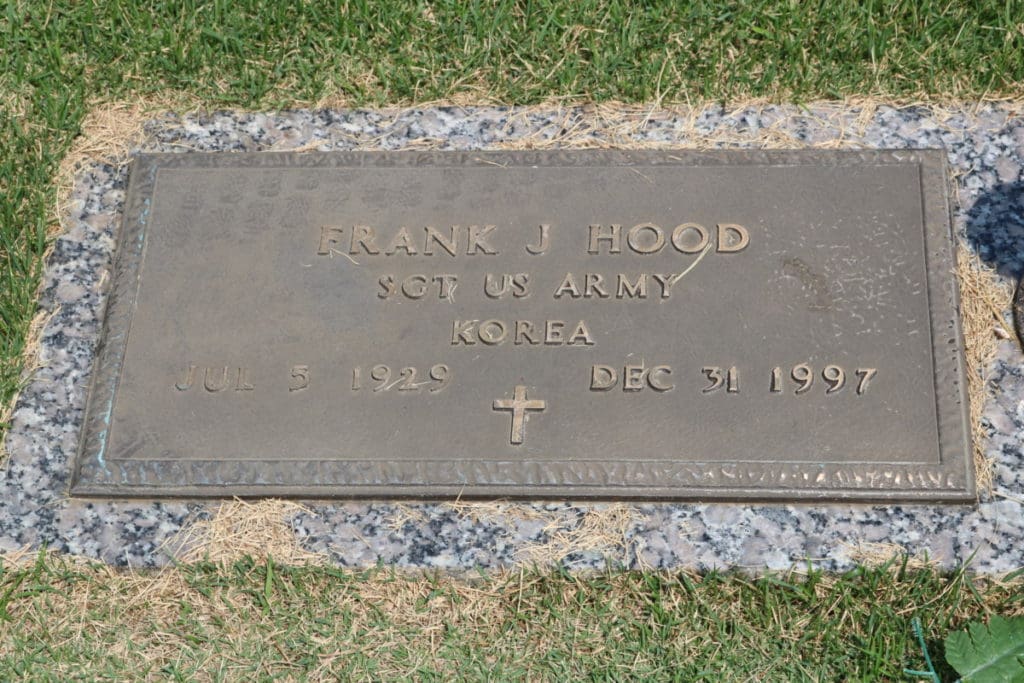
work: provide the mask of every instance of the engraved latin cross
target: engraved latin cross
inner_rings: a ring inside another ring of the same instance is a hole
[[[510,443],[514,445],[522,444],[524,439],[524,429],[526,418],[526,411],[543,411],[546,407],[546,400],[527,400],[526,387],[522,385],[517,385],[514,390],[514,396],[512,400],[504,399],[498,399],[493,401],[493,410],[512,411]]]

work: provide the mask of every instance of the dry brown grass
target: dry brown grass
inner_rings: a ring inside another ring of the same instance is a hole
[[[301,504],[279,499],[264,499],[252,501],[235,500],[221,502],[208,518],[185,523],[183,530],[160,549],[179,562],[192,563],[203,561],[230,563],[246,557],[267,559],[290,565],[319,564],[327,560],[327,555],[304,550],[289,523],[297,513],[310,511]],[[553,566],[576,553],[595,553],[609,560],[627,565],[639,555],[629,532],[638,515],[634,507],[621,504],[602,505],[582,511],[571,509],[552,511],[536,510],[506,502],[477,502],[453,501],[442,505],[472,519],[511,525],[522,520],[543,521],[543,540],[525,544],[517,550],[516,563],[528,566]],[[420,524],[427,521],[427,516],[420,510],[399,503],[387,522],[396,531],[408,522]]]
[[[442,505],[475,522],[483,520],[490,523],[511,526],[521,521],[544,522],[540,532],[542,540],[527,542],[517,549],[515,559],[518,565],[535,566],[552,566],[560,563],[571,555],[594,553],[610,561],[628,565],[641,557],[636,542],[630,532],[639,515],[633,506],[618,503],[597,505],[584,509],[540,510],[505,501],[470,501],[456,500]],[[400,506],[398,514],[404,523],[406,518]],[[418,517],[408,517],[415,521],[424,521],[421,513]]]
[[[189,523],[165,548],[178,561],[190,563],[204,561],[231,563],[246,557],[263,558],[273,557],[275,561],[293,565],[322,563],[325,559],[324,555],[307,551],[301,547],[289,522],[296,513],[306,511],[305,507],[294,502],[277,499],[267,499],[251,502],[236,500],[221,502],[210,518]]]
[[[633,506],[618,504],[587,508],[580,519],[571,521],[559,516],[551,516],[544,529],[545,541],[526,544],[517,551],[516,560],[529,566],[552,566],[561,564],[570,555],[580,553],[598,553],[609,561],[620,563],[628,566],[633,558],[639,558],[630,532],[639,515]]]
[[[59,232],[76,174],[86,165],[92,163],[105,163],[120,166],[129,162],[130,152],[144,141],[144,125],[158,114],[169,111],[188,113],[198,109],[199,100],[193,96],[181,93],[168,93],[162,96],[136,100],[107,102],[98,99],[92,102],[80,126],[81,132],[73,141],[71,148],[61,162],[54,183],[56,190],[56,202],[50,217],[50,223],[55,231]]]
[[[988,375],[999,341],[1013,336],[1013,325],[1007,317],[1013,290],[1011,285],[966,248],[961,248],[958,256],[957,271],[961,294],[961,319],[965,344],[965,352],[969,389],[970,409],[976,478],[979,490],[991,493],[993,489],[993,464],[986,454],[987,432],[981,421],[985,404],[992,390]]]
[[[31,89],[8,74],[0,74],[0,111],[16,119],[25,119],[31,110]]]
[[[936,558],[930,558],[924,553],[909,555],[905,547],[896,543],[871,542],[859,541],[854,543],[846,542],[840,543],[850,561],[862,566],[875,568],[884,566],[892,562],[893,558],[904,557],[907,568],[912,570],[933,569],[939,569],[940,563]]]

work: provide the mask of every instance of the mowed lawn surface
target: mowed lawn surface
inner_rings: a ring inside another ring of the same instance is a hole
[[[322,680],[503,680],[848,681],[908,680],[903,668],[927,668],[912,631],[912,619],[923,621],[926,643],[945,681],[956,677],[943,660],[942,635],[967,620],[992,613],[1024,614],[1024,594],[1019,583],[983,584],[960,572],[945,576],[929,570],[910,570],[898,562],[837,576],[816,573],[747,578],[740,575],[661,574],[613,571],[577,576],[555,571],[526,571],[457,579],[440,575],[401,575],[383,568],[362,572],[317,566],[287,567],[265,560],[187,565],[154,577],[74,564],[56,556],[40,556],[35,563],[0,572],[0,680]]]
[[[56,229],[55,175],[88,110],[117,100],[213,108],[277,109],[331,103],[352,106],[408,105],[439,100],[507,104],[621,102],[654,105],[763,98],[789,102],[862,97],[940,102],[1024,97],[1024,2],[930,0],[782,2],[461,1],[433,2],[129,2],[96,0],[35,2],[9,1],[0,7],[0,405],[8,406],[21,380],[22,359],[47,243]],[[897,564],[840,576],[705,576],[613,572],[582,578],[545,570],[465,580],[276,566],[267,560],[219,565],[190,565],[161,576],[127,575],[44,555],[32,566],[5,565],[0,575],[0,680],[83,678],[209,680],[372,678],[646,678],[689,680],[903,680],[902,668],[925,666],[910,627],[920,617],[929,646],[941,661],[941,638],[969,618],[1024,612],[1021,584],[992,584]]]

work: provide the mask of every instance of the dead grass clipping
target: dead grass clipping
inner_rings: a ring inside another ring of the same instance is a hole
[[[992,390],[988,375],[999,341],[1013,337],[1013,326],[1007,318],[1007,312],[1013,292],[1011,284],[1000,278],[994,270],[981,262],[977,255],[962,246],[958,253],[957,274],[960,285],[961,299],[960,308],[967,370],[975,470],[979,491],[989,492],[993,490],[993,464],[984,451],[988,436],[982,421],[985,402]]]
[[[296,513],[309,511],[303,506],[294,502],[277,499],[264,499],[252,502],[235,499],[221,502],[210,518],[188,524],[164,549],[178,561],[189,563],[207,561],[223,564],[229,564],[248,557],[265,558],[272,557],[274,561],[292,565],[321,564],[326,556],[308,551],[302,548],[289,522]]]

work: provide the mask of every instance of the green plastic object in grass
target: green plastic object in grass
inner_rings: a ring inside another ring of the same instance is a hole
[[[924,637],[923,630],[920,619],[916,617],[912,619],[912,628],[917,639],[929,671],[921,671],[908,669],[904,669],[904,674],[911,676],[927,678],[933,683],[942,683],[931,660]]]
[[[1024,683],[1024,616],[1009,619],[993,615],[987,626],[979,621],[968,624],[967,630],[950,633],[945,640],[945,654],[947,662],[958,672],[965,683]]]

